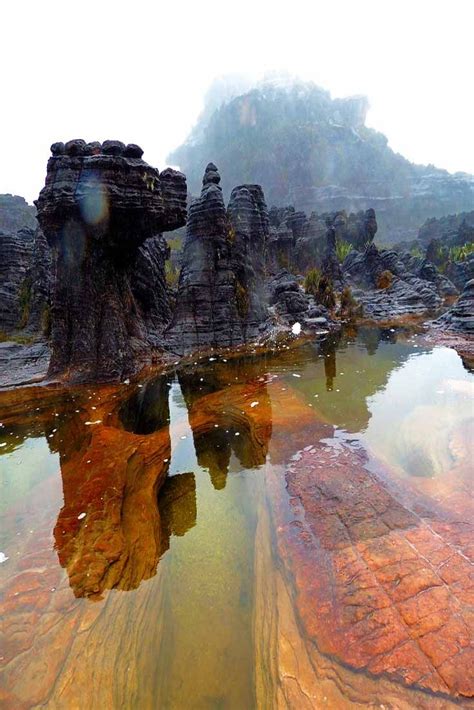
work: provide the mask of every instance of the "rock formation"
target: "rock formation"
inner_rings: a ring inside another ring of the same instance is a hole
[[[377,223],[374,209],[349,214],[343,211],[319,214],[313,211],[308,219],[302,211],[297,212],[292,205],[285,208],[272,207],[270,211],[269,270],[274,274],[279,267],[296,269],[304,273],[310,265],[320,268],[327,252],[328,227],[334,228],[334,237],[337,244],[344,243],[352,245],[354,249],[361,250],[368,244],[372,242],[377,231]]]
[[[467,334],[474,335],[474,279],[471,279],[466,285],[462,293],[456,303],[434,322],[434,325],[441,327],[446,330],[458,332]]]
[[[164,286],[164,246],[155,236],[183,225],[186,218],[186,181],[182,173],[169,169],[160,173],[142,160],[142,150],[134,144],[125,145],[119,141],[105,141],[102,145],[78,140],[52,144],[45,185],[37,201],[38,219],[53,252],[55,280],[52,297],[52,355],[49,374],[76,380],[116,380],[134,373],[150,355],[149,346],[157,344],[157,332],[169,319]]]
[[[24,228],[35,230],[37,226],[36,215],[36,210],[34,206],[28,204],[24,198],[20,196],[8,194],[0,194],[0,231],[7,233],[17,232]]]
[[[32,336],[36,334],[41,335],[48,329],[48,314],[51,277],[51,264],[50,251],[43,234],[38,227],[34,229],[24,227],[18,231],[9,233],[0,232],[0,249],[2,256],[0,267],[0,330],[8,334],[19,332],[23,335]]]
[[[27,318],[26,306],[29,298],[29,286],[28,275],[33,247],[34,231],[28,228],[16,232],[8,233],[0,232],[0,248],[1,252],[0,269],[0,329],[5,332],[9,332],[24,326]]]
[[[242,185],[233,190],[227,211],[224,204],[219,173],[215,165],[210,163],[204,173],[201,195],[191,203],[183,254],[183,263],[179,281],[176,307],[171,324],[166,334],[173,350],[180,352],[201,348],[235,346],[255,339],[267,314],[263,301],[264,257],[268,231],[268,217],[263,193],[259,185]]]
[[[413,239],[424,220],[471,209],[474,202],[474,176],[463,173],[452,174],[431,166],[415,165],[390,149],[386,136],[364,125],[368,104],[363,96],[332,100],[328,93],[312,83],[293,81],[280,85],[266,81],[220,106],[213,106],[215,112],[204,111],[188,140],[169,157],[172,164],[180,165],[188,177],[191,192],[196,190],[200,182],[199,166],[212,154],[223,170],[225,197],[233,185],[252,180],[261,184],[270,204],[294,204],[297,210],[329,212],[339,209],[355,212],[376,205],[380,230],[385,242]]]

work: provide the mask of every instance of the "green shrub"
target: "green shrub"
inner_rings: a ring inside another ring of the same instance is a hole
[[[448,256],[449,261],[464,261],[468,258],[470,254],[474,253],[474,243],[468,242],[461,246],[454,246],[449,249]]]
[[[240,281],[236,280],[235,285],[235,293],[237,309],[238,313],[241,318],[246,318],[248,314],[250,305],[249,295],[245,286],[240,283]]]
[[[21,329],[25,328],[28,323],[30,313],[31,295],[32,297],[31,286],[31,279],[28,277],[24,279],[19,292],[20,320],[18,327]]]
[[[317,294],[316,298],[317,302],[324,306],[329,310],[333,310],[336,304],[336,299],[334,290],[332,282],[326,275],[322,275],[319,280]]]
[[[165,276],[167,284],[169,287],[173,288],[177,287],[179,279],[179,270],[175,264],[170,260],[165,261]]]
[[[321,274],[319,269],[315,268],[311,268],[307,273],[305,277],[304,284],[304,289],[306,293],[316,297],[318,292],[318,287]]]
[[[43,335],[47,338],[49,338],[51,334],[51,308],[48,303],[44,308],[42,313],[41,320],[41,327]]]
[[[342,263],[349,253],[353,250],[353,246],[349,243],[343,240],[338,239],[336,242],[336,255],[339,262]]]

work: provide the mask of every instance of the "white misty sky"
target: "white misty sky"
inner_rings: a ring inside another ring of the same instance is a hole
[[[417,163],[433,163],[448,170],[474,172],[474,146],[473,51],[474,1],[470,0],[275,0],[176,0],[134,1],[82,0],[4,0],[0,3],[1,135],[0,191],[23,195],[31,202],[42,187],[51,142],[79,137],[92,141],[113,138],[141,144],[148,162],[163,170],[167,153],[182,142],[198,116],[207,87],[215,76],[238,72],[260,75],[267,71],[284,70],[315,81],[334,95],[366,94],[371,102],[368,124],[387,134],[391,147]]]

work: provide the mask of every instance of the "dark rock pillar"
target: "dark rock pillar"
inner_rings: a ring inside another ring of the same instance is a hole
[[[267,317],[262,296],[265,242],[268,229],[268,217],[262,190],[256,185],[241,186],[233,191],[228,211],[225,207],[220,184],[220,176],[215,165],[209,163],[204,174],[201,195],[191,204],[183,253],[176,308],[167,335],[171,347],[179,353],[201,348],[237,346],[256,337],[259,324]]]
[[[38,219],[53,252],[55,278],[52,299],[52,356],[49,374],[77,381],[94,380],[116,380],[134,373],[146,359],[150,346],[157,344],[155,336],[160,324],[164,326],[169,318],[164,277],[164,246],[154,235],[183,226],[186,218],[186,182],[183,174],[168,169],[160,173],[142,160],[142,150],[134,144],[126,146],[117,140],[86,144],[83,140],[73,140],[66,144],[54,143],[48,165],[45,185],[37,201]]]

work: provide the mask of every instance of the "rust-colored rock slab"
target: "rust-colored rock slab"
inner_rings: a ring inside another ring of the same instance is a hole
[[[366,453],[344,446],[337,449],[327,440],[318,442],[297,455],[286,471],[290,510],[278,505],[278,550],[295,581],[297,609],[305,630],[321,652],[348,666],[376,676],[385,675],[405,684],[452,695],[472,696],[474,692],[474,665],[469,661],[473,637],[472,601],[467,597],[474,584],[474,568],[468,556],[473,532],[472,498],[465,497],[462,510],[451,511],[404,482],[403,492],[368,470]],[[463,519],[463,536],[458,535],[460,513]]]

